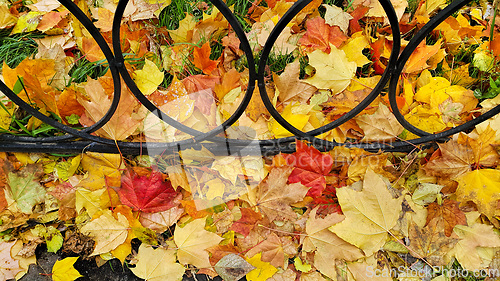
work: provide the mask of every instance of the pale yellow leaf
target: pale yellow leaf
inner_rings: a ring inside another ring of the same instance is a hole
[[[478,271],[488,266],[489,262],[483,265],[483,261],[479,253],[480,247],[491,248],[500,246],[500,239],[497,233],[493,232],[493,226],[477,223],[471,226],[455,225],[454,231],[461,239],[447,255],[448,257],[455,256],[455,257],[461,265],[464,268],[471,271]]]
[[[346,34],[349,26],[349,20],[353,19],[353,18],[349,13],[345,13],[343,9],[339,7],[326,4],[322,4],[324,5],[322,6],[326,8],[325,18],[325,22],[330,25],[333,26],[335,25],[340,27],[341,30]]]
[[[332,265],[336,259],[343,259],[348,261],[352,261],[363,257],[363,254],[359,248],[341,239],[334,233],[328,230],[328,228],[340,222],[344,219],[344,216],[336,213],[327,215],[324,219],[316,218],[316,213],[319,207],[312,210],[306,224],[306,233],[309,235],[304,239],[303,246],[303,250],[308,252],[315,251],[314,260],[315,267],[322,273],[330,278],[335,279],[337,274],[336,271],[336,267]]]
[[[313,77],[303,80],[306,82],[320,89],[328,89],[332,90],[332,94],[336,94],[342,91],[351,83],[351,79],[353,79],[356,71],[357,66],[355,62],[349,61],[344,51],[337,49],[334,45],[330,44],[331,50],[330,54],[327,54],[320,50],[316,50],[309,54],[308,53],[309,60],[309,64],[317,70]]]
[[[403,132],[404,128],[397,120],[396,118],[384,104],[380,103],[375,113],[370,115],[366,114],[355,118],[356,122],[363,131],[364,133],[363,141],[386,141],[395,140],[397,136]]]
[[[96,243],[95,248],[91,256],[106,253],[116,248],[125,242],[128,234],[129,224],[127,218],[120,213],[116,213],[118,219],[114,218],[111,212],[107,211],[99,217],[86,224],[81,228],[81,232],[87,235],[91,235]]]
[[[140,245],[137,256],[135,257],[138,261],[135,268],[131,268],[131,270],[135,275],[148,281],[177,281],[181,280],[185,270],[184,266],[176,262],[175,250],[169,249],[157,248],[155,251],[151,246],[143,244]]]
[[[198,268],[206,268],[211,267],[209,260],[209,255],[206,249],[217,245],[223,240],[219,235],[205,230],[205,218],[201,218],[192,221],[181,228],[177,225],[174,234],[174,240],[178,248],[177,256],[180,263],[185,264],[190,264],[195,266]]]
[[[378,251],[385,242],[389,231],[396,225],[401,209],[401,204],[403,197],[395,200],[390,193],[384,180],[370,169],[367,169],[363,183],[363,190],[359,192],[346,187],[337,189],[337,196],[346,219],[340,223],[332,226],[329,229],[346,241],[357,246],[364,251],[365,255],[369,256]]]

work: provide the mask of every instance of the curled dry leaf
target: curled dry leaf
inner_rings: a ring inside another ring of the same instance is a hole
[[[248,273],[256,268],[250,264],[244,259],[238,255],[234,254],[229,254],[220,259],[214,267],[215,271],[225,280],[230,281],[238,281]]]

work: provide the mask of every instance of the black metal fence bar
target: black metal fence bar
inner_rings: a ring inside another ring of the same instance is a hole
[[[500,105],[474,119],[456,127],[439,133],[433,134],[420,130],[405,120],[396,103],[396,93],[399,77],[407,61],[420,43],[443,21],[472,0],[456,0],[436,15],[423,27],[417,32],[400,54],[401,39],[398,20],[390,0],[379,0],[388,18],[393,36],[393,44],[389,60],[380,80],[368,96],[349,112],[328,124],[308,132],[304,132],[294,127],[282,117],[273,105],[266,92],[265,81],[265,69],[272,48],[278,37],[287,25],[311,0],[298,0],[285,14],[274,27],[263,48],[257,73],[254,67],[249,67],[249,83],[243,100],[233,115],[217,127],[207,132],[201,132],[178,122],[160,110],[140,91],[125,67],[124,58],[121,48],[120,25],[128,0],[120,0],[115,11],[112,29],[113,52],[99,31],[79,7],[70,0],[59,0],[89,32],[103,52],[110,68],[114,87],[114,93],[111,105],[106,114],[93,125],[81,130],[76,130],[44,115],[19,97],[0,80],[0,90],[23,110],[45,123],[66,133],[62,136],[40,138],[0,134],[0,151],[63,153],[78,153],[84,150],[89,151],[113,153],[121,152],[132,155],[144,154],[150,151],[177,151],[187,147],[201,148],[202,145],[216,154],[230,154],[230,150],[259,155],[271,155],[280,152],[293,152],[295,138],[310,141],[314,146],[323,151],[331,150],[336,146],[358,147],[372,151],[410,151],[416,145],[441,141],[454,134],[470,129],[500,112]],[[121,85],[121,78],[133,94],[149,111],[168,124],[192,136],[191,139],[167,143],[148,143],[116,141],[90,134],[103,127],[114,114],[120,101]],[[413,140],[386,143],[338,143],[314,137],[334,129],[357,115],[379,96],[389,82],[388,95],[391,108],[397,120],[404,128],[421,137]],[[294,137],[264,140],[244,140],[225,138],[217,136],[236,122],[247,108],[255,88],[256,80],[262,101],[273,118],[282,126],[294,135]],[[242,27],[225,3],[221,0],[210,0],[213,4],[225,17],[240,40],[240,47],[243,51],[250,66],[256,65],[250,44]]]

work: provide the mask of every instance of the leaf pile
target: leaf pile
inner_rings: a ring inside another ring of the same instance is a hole
[[[441,281],[452,271],[470,274],[488,272],[491,279],[500,268],[499,206],[500,194],[500,120],[497,116],[432,148],[415,147],[413,153],[375,153],[340,146],[322,153],[310,143],[296,141],[296,152],[268,157],[232,155],[218,157],[206,149],[184,149],[173,155],[160,151],[135,157],[88,152],[68,157],[29,153],[0,153],[0,280],[20,278],[36,260],[35,249],[44,243],[51,252],[68,252],[99,261],[116,258],[129,267],[136,276],[148,280],[181,280],[184,274],[196,272],[235,281],[245,276],[249,280],[364,280],[368,277],[398,281],[421,273]],[[238,108],[248,87],[250,67],[235,33],[221,13],[210,3],[172,0],[162,1],[139,0],[128,3],[120,32],[125,65],[141,92],[168,116],[186,126],[205,132],[225,122]],[[313,0],[284,29],[272,49],[265,75],[267,93],[277,111],[297,129],[308,131],[330,123],[350,111],[372,91],[386,68],[394,36],[378,1],[356,1],[339,7]],[[112,102],[114,84],[103,53],[88,32],[58,1],[44,0],[25,2],[0,2],[0,42],[34,43],[37,49],[16,62],[0,52],[2,80],[21,98],[51,118],[77,129],[93,125],[105,115]],[[405,65],[398,87],[397,100],[400,111],[411,124],[433,134],[467,122],[499,104],[498,92],[499,26],[492,24],[491,4],[481,0],[478,6],[469,6],[446,19],[418,47]],[[94,134],[112,140],[145,143],[182,141],[191,137],[147,112],[122,81],[121,99],[111,120]],[[384,94],[353,119],[317,137],[342,143],[407,140],[417,137],[399,125]],[[256,1],[244,6],[238,1],[231,7],[241,20],[254,55],[257,59],[272,29],[295,1]],[[255,92],[244,114],[225,133],[226,137],[251,140],[287,137],[293,135],[272,118]],[[22,136],[53,136],[61,133],[27,114],[0,92],[0,133]],[[423,0],[410,4],[404,0],[392,0],[406,42],[447,3],[442,0]],[[93,22],[111,46],[111,28],[116,1],[74,1]],[[53,265],[53,280],[73,280],[81,276],[72,266],[78,259],[69,257]],[[176,17],[167,17],[177,8],[187,10]]]

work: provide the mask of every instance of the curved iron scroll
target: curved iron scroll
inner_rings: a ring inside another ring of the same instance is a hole
[[[293,152],[295,138],[310,141],[314,146],[322,151],[328,151],[337,146],[357,147],[373,151],[411,151],[416,145],[442,140],[454,134],[471,128],[500,112],[500,105],[475,119],[456,127],[437,134],[430,134],[419,129],[407,122],[399,111],[396,101],[396,90],[399,77],[407,61],[420,42],[426,38],[442,21],[473,0],[458,0],[453,2],[435,16],[413,37],[404,50],[400,54],[400,36],[393,36],[393,45],[387,66],[380,80],[369,95],[353,109],[333,122],[308,132],[304,132],[294,127],[283,118],[273,105],[266,92],[264,77],[266,64],[272,48],[278,37],[287,25],[311,0],[298,0],[285,14],[275,26],[265,44],[260,58],[257,73],[253,67],[249,67],[249,83],[243,100],[233,115],[220,125],[208,132],[201,132],[179,123],[163,112],[143,95],[126,69],[120,42],[120,30],[121,20],[129,0],[120,0],[115,12],[112,31],[113,52],[109,47],[104,38],[86,15],[70,0],[59,0],[86,28],[102,50],[109,64],[114,84],[114,94],[111,106],[103,118],[91,126],[82,130],[76,130],[46,116],[21,99],[0,80],[0,91],[25,111],[49,125],[66,133],[62,136],[38,138],[7,135],[0,135],[0,151],[42,152],[53,153],[78,153],[83,150],[99,152],[115,153],[120,152],[131,155],[143,154],[158,151],[163,153],[191,147],[200,148],[202,141],[204,147],[216,154],[230,154],[234,151],[247,154],[270,155],[280,152]],[[120,77],[124,81],[136,98],[151,112],[166,123],[192,136],[191,139],[169,143],[147,143],[115,141],[90,134],[106,124],[115,112],[120,98],[121,88]],[[324,140],[314,137],[339,126],[353,118],[369,105],[380,94],[389,81],[388,93],[391,108],[398,121],[405,129],[421,137],[413,140],[388,143],[338,143]],[[294,137],[264,140],[244,140],[225,138],[216,136],[236,122],[247,108],[255,88],[256,80],[261,98],[268,111],[277,122],[294,135]],[[233,14],[222,0],[210,0],[227,20],[240,40],[240,47],[243,51],[250,66],[255,65],[251,47],[243,29]],[[398,20],[390,0],[379,0],[387,16],[393,34],[400,34]]]

